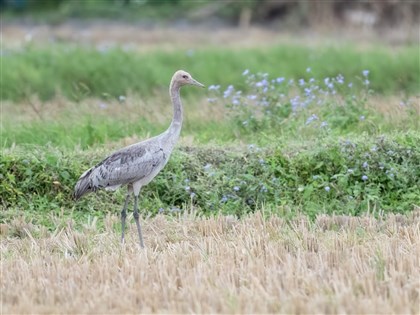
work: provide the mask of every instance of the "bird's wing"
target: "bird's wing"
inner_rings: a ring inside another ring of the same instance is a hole
[[[166,162],[166,157],[162,148],[158,145],[153,145],[149,143],[139,143],[117,151],[95,166],[89,176],[91,185],[95,188],[104,188],[112,186],[122,185],[148,178],[152,174],[157,170],[160,170]]]

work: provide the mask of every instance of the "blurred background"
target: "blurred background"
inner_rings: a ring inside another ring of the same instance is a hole
[[[73,99],[105,95],[118,96],[134,90],[142,94],[150,94],[153,89],[160,89],[174,71],[183,67],[207,78],[208,84],[240,84],[240,74],[247,68],[254,72],[273,70],[273,64],[278,68],[272,75],[306,76],[305,69],[312,66],[321,76],[355,75],[365,68],[371,70],[372,88],[379,93],[417,93],[418,71],[413,73],[413,56],[418,53],[420,2],[407,0],[360,1],[356,0],[307,1],[263,0],[224,1],[194,0],[0,0],[2,27],[2,57],[8,56],[8,63],[17,62],[19,67],[10,66],[4,68],[2,87],[4,92],[1,98],[18,100],[36,93],[43,100],[53,97],[57,91]],[[160,56],[156,63],[138,64],[144,60],[151,60],[149,55]],[[55,61],[56,68],[50,72],[44,66],[46,61]],[[216,71],[223,62],[226,72]],[[24,49],[25,55],[15,56],[19,49]],[[93,52],[103,54],[98,59]],[[106,71],[101,69],[103,64],[107,65]],[[110,78],[119,77],[119,83]],[[234,56],[238,48],[242,53]],[[389,56],[380,56],[381,51]],[[47,75],[51,80],[45,82]],[[404,55],[409,51],[410,57]]]
[[[395,44],[418,42],[420,1],[398,0],[367,1],[363,0],[298,1],[276,0],[221,0],[217,1],[203,0],[88,0],[84,1],[72,0],[0,0],[1,14],[4,34],[9,41],[8,36],[17,36],[16,32],[8,34],[10,23],[25,26],[27,31],[32,24],[34,33],[26,34],[26,40],[49,35],[50,39],[66,39],[65,27],[74,27],[71,32],[73,37],[81,36],[86,40],[97,40],[98,32],[93,24],[98,24],[104,27],[118,27],[119,31],[124,31],[119,24],[135,25],[137,31],[151,32],[155,27],[162,27],[179,29],[203,27],[207,33],[223,28],[244,30],[255,27],[278,32],[308,32],[312,35],[327,35],[369,40],[375,39]],[[133,41],[136,37],[130,38],[125,33],[124,41]],[[40,25],[48,25],[50,29],[39,28]],[[76,27],[83,24],[83,31]],[[111,35],[109,41],[113,40]],[[78,31],[82,34],[74,33]]]

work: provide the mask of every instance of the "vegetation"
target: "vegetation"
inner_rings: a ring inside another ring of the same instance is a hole
[[[308,81],[314,74],[317,78],[336,77],[341,74],[346,78],[356,79],[365,68],[370,70],[371,87],[376,93],[387,94],[403,93],[411,95],[419,92],[420,81],[418,73],[412,70],[419,67],[418,46],[403,48],[392,53],[383,46],[361,52],[351,47],[318,47],[314,48],[292,45],[277,46],[260,49],[254,48],[244,49],[240,51],[230,49],[212,48],[193,50],[186,49],[174,52],[151,51],[138,54],[131,50],[126,51],[118,48],[100,49],[63,44],[45,48],[29,45],[21,50],[6,50],[1,57],[4,61],[0,86],[3,100],[18,101],[27,99],[35,94],[42,100],[52,99],[57,93],[73,100],[81,100],[87,97],[112,98],[116,99],[133,91],[145,97],[167,89],[167,80],[176,69],[183,68],[206,80],[207,84],[220,84],[224,86],[241,81],[241,74],[245,66],[253,73],[264,72],[297,80],[302,79]],[[312,68],[312,73],[305,72],[308,67]],[[224,71],[219,71],[222,64]],[[240,88],[247,88],[244,83]]]
[[[371,70],[364,70],[351,79],[340,74],[333,77],[319,77],[311,66],[297,79],[260,72],[241,71],[236,86],[209,85],[207,101],[199,100],[195,94],[187,94],[186,103],[200,102],[198,106],[187,105],[184,135],[192,135],[196,144],[182,147],[173,155],[168,166],[142,194],[142,205],[149,213],[181,211],[190,205],[207,214],[216,213],[240,215],[255,211],[263,205],[272,212],[287,216],[303,213],[313,218],[320,213],[337,213],[358,215],[367,211],[407,212],[420,202],[420,196],[417,191],[420,175],[416,166],[420,158],[420,136],[418,132],[418,109],[410,98],[393,107],[399,107],[398,115],[390,119],[371,104],[373,79]],[[21,213],[35,223],[54,227],[54,222],[49,213],[60,213],[64,209],[82,210],[75,214],[82,222],[95,211],[102,218],[109,211],[118,211],[113,204],[122,202],[123,193],[94,195],[75,205],[72,199],[72,189],[79,175],[94,163],[98,162],[112,150],[95,147],[125,136],[137,135],[128,143],[165,130],[170,113],[165,96],[158,98],[152,110],[145,101],[137,102],[135,94],[114,99],[109,96],[102,100],[88,99],[75,102],[53,100],[45,104],[29,99],[31,111],[24,115],[19,108],[25,105],[10,103],[4,107],[10,119],[4,122],[3,140],[4,154],[0,162],[3,180],[0,189],[3,206],[10,209],[1,215],[6,222]],[[79,73],[77,68],[66,65],[67,69]],[[166,116],[156,116],[155,112],[168,112]],[[157,63],[163,59],[163,54],[153,61]],[[34,69],[51,69],[34,65]],[[36,62],[31,57],[29,65]]]
[[[142,192],[142,207],[151,213],[162,212],[168,213],[180,211],[190,205],[205,213],[217,213],[241,215],[256,210],[263,204],[271,212],[289,216],[302,213],[315,217],[319,213],[336,213],[357,215],[367,211],[405,212],[413,210],[413,206],[420,203],[418,191],[420,175],[417,165],[420,158],[420,135],[415,133],[405,133],[392,136],[369,137],[364,135],[351,140],[327,138],[315,142],[295,144],[293,148],[280,143],[264,150],[252,145],[245,150],[198,147],[185,147],[175,153],[165,170]],[[80,211],[81,223],[94,214],[103,217],[110,211],[114,213],[121,211],[114,206],[123,202],[124,193],[92,195],[75,205],[72,199],[72,189],[78,177],[86,169],[106,155],[104,151],[74,152],[45,147],[41,149],[31,148],[7,150],[1,161],[1,167],[5,174],[0,187],[0,194],[3,205],[10,209],[2,214],[4,220],[8,221],[18,214],[26,217],[36,224],[46,224],[54,229],[51,213],[60,214],[64,208]],[[74,212],[67,212],[72,217]]]

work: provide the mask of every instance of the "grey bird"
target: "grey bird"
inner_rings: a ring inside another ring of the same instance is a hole
[[[169,127],[166,131],[159,135],[123,148],[113,153],[102,161],[82,174],[75,186],[74,197],[77,200],[87,193],[97,191],[98,189],[115,190],[124,185],[128,186],[127,194],[123,208],[121,212],[121,224],[122,230],[121,241],[124,242],[126,213],[127,207],[131,194],[134,194],[134,217],[136,224],[141,248],[144,247],[143,237],[139,220],[138,203],[138,199],[141,188],[151,182],[156,175],[161,171],[168,161],[170,156],[179,137],[182,125],[183,115],[183,109],[180,97],[180,88],[185,85],[195,85],[201,87],[205,86],[194,79],[187,71],[179,70],[173,76],[170,84],[169,91],[173,107],[173,118]]]

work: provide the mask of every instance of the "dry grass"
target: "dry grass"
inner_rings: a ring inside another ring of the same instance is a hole
[[[419,211],[408,217],[390,215],[387,219],[336,217],[319,217],[313,225],[303,217],[289,222],[277,217],[263,218],[261,212],[241,220],[225,217],[204,219],[188,215],[176,219],[160,216],[146,220],[144,226],[147,249],[139,250],[134,225],[130,226],[126,246],[120,245],[118,233],[113,228],[119,219],[115,216],[106,217],[104,233],[98,234],[95,221],[86,226],[84,232],[74,231],[69,227],[48,233],[18,220],[2,228],[1,252],[2,258],[1,293],[2,314],[33,313],[277,313],[322,313],[361,314],[386,313],[419,314],[419,276],[420,238]],[[21,238],[11,238],[11,233],[21,230]]]
[[[157,95],[145,99],[135,94],[130,93],[123,103],[113,99],[105,101],[97,98],[88,98],[82,102],[76,102],[68,100],[61,96],[59,96],[49,101],[42,102],[35,96],[18,104],[8,101],[2,102],[2,109],[5,120],[14,122],[12,124],[25,124],[32,121],[47,121],[65,119],[77,120],[83,116],[94,115],[110,117],[110,116],[127,121],[135,121],[141,118],[145,119],[153,123],[165,125],[169,122],[172,117],[172,106],[170,105],[169,94]],[[185,120],[198,120],[206,122],[213,121],[219,121],[225,118],[226,114],[226,109],[221,102],[216,102],[209,105],[206,98],[199,99],[188,99],[184,100],[185,113]],[[376,96],[369,99],[367,106],[381,114],[386,118],[395,121],[395,119],[405,119],[407,114],[406,110],[400,105],[403,97],[393,96]],[[410,104],[414,104],[415,108],[420,112],[419,96],[411,96],[407,100]]]
[[[88,23],[80,27],[79,23],[64,22],[58,25],[34,24],[28,24],[20,25],[16,23],[2,23],[2,43],[5,48],[20,48],[28,43],[47,44],[54,42],[69,42],[92,45],[99,47],[112,47],[122,45],[123,48],[139,51],[150,51],[156,49],[168,51],[179,49],[201,48],[211,46],[216,47],[221,46],[239,49],[250,47],[260,47],[286,43],[310,46],[329,45],[333,43],[339,44],[351,42],[358,48],[362,50],[372,46],[372,43],[381,43],[391,45],[394,49],[400,45],[409,42],[417,42],[416,32],[408,32],[404,30],[399,30],[392,32],[388,29],[379,34],[374,30],[355,30],[347,28],[339,31],[327,29],[321,30],[296,29],[273,27],[272,29],[254,26],[247,29],[231,27],[198,26],[192,25],[188,27],[148,27],[125,23],[112,23],[96,22]]]
[[[138,95],[129,93],[123,103],[114,99],[110,99],[105,101],[97,98],[88,98],[81,102],[70,101],[63,97],[59,96],[49,101],[41,101],[35,96],[25,101],[18,103],[7,101],[2,102],[2,109],[5,120],[10,121],[19,125],[34,121],[55,121],[64,119],[69,120],[78,120],[82,117],[90,115],[109,117],[113,117],[127,121],[137,121],[141,118],[157,124],[161,124],[165,125],[169,123],[172,117],[172,106],[170,102],[169,93],[164,93],[152,97],[144,98]],[[222,103],[212,103],[210,107],[206,98],[200,99],[184,99],[183,104],[185,108],[185,120],[215,121],[219,121],[223,119],[225,115],[225,109]]]

